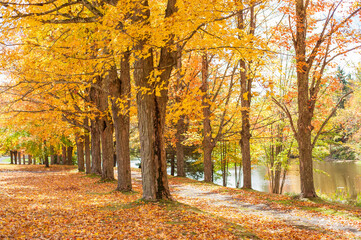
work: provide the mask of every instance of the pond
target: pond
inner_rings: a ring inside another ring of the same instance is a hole
[[[315,187],[318,194],[322,194],[332,198],[342,196],[343,198],[354,199],[361,195],[361,161],[314,161],[314,175]],[[252,169],[252,187],[256,190],[265,192],[269,192],[269,182],[267,178],[267,167],[254,165]],[[300,193],[300,183],[298,165],[296,160],[291,165],[291,166],[287,174],[284,188],[284,192],[293,193]],[[236,187],[234,169],[229,169],[229,174],[227,180],[227,187]],[[214,183],[221,185],[223,184],[222,178],[216,178]],[[137,167],[139,163],[139,160],[132,160],[132,167]],[[240,186],[242,186],[242,177],[241,179]],[[196,180],[203,180],[202,177]],[[168,169],[168,173],[170,174],[170,169]],[[192,176],[187,175],[188,177]]]

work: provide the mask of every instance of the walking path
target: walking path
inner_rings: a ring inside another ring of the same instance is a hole
[[[324,235],[328,235],[327,239],[361,239],[361,208],[354,208],[357,210],[346,211],[337,207],[339,205],[328,205],[318,204],[304,200],[304,207],[292,206],[292,198],[285,196],[263,194],[253,191],[246,191],[239,189],[233,189],[211,184],[207,184],[187,179],[170,177],[170,183],[171,191],[174,198],[178,201],[198,208],[213,215],[224,218],[232,222],[240,225],[262,238],[288,239],[290,235],[300,236],[308,234],[301,239],[326,239]],[[139,172],[132,172],[133,179],[137,181],[141,181],[141,177]],[[303,201],[297,201],[297,204],[303,204]],[[263,201],[259,200],[263,197],[267,199]],[[267,196],[272,196],[268,200]]]

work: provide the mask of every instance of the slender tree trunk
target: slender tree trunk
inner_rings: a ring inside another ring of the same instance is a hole
[[[253,78],[249,76],[251,75],[244,59],[240,59],[240,64],[241,72],[240,70],[241,90],[241,105],[242,109],[241,113],[242,117],[241,116],[242,122],[241,139],[239,143],[241,147],[242,160],[243,166],[243,188],[250,189],[252,188],[251,175],[251,165],[250,144],[250,140],[251,136],[250,131],[250,109],[252,94],[251,90]],[[254,10],[253,4],[250,8],[250,34],[254,34],[255,25]],[[246,28],[244,17],[245,17],[244,12],[240,11],[238,14],[238,29],[245,30]]]
[[[23,164],[25,165],[26,164],[25,161],[25,152],[23,155]]]
[[[29,165],[32,164],[32,157],[29,153],[28,158],[28,163]]]
[[[56,162],[54,148],[53,146],[50,146],[50,157],[51,159],[50,164],[52,165],[56,164]]]
[[[18,156],[18,162],[20,166],[21,164],[21,152],[19,151],[17,152]]]
[[[91,159],[90,155],[91,157],[90,150],[90,141],[89,132],[86,132],[85,135],[84,143],[85,151],[85,160],[86,170],[85,168],[86,174],[90,174],[91,172]],[[88,123],[88,120],[87,121]]]
[[[185,170],[184,153],[184,146],[182,142],[184,141],[184,137],[183,135],[185,132],[185,115],[181,115],[178,120],[177,122],[176,129],[177,129],[176,136],[176,148],[177,170],[177,176],[184,177],[186,176]],[[178,54],[177,58],[177,62],[176,66],[177,70],[177,90],[178,92],[182,92],[184,88],[184,84],[182,84],[182,76],[181,72],[182,66],[182,52],[180,46],[176,46],[178,47],[177,55]],[[181,98],[176,92],[176,102],[179,103],[181,102]]]
[[[213,171],[212,162],[212,152],[214,147],[214,143],[212,137],[212,131],[210,121],[210,116],[211,114],[209,101],[208,96],[208,61],[207,56],[205,53],[202,58],[202,84],[201,89],[203,96],[202,95],[203,117],[203,143],[202,141],[204,164],[204,182],[212,182],[212,175]]]
[[[67,157],[67,155],[66,146],[62,146],[62,165],[66,165]]]
[[[73,148],[72,146],[68,146],[67,149],[67,157],[66,164],[69,165],[73,165],[72,157],[73,155]]]
[[[177,124],[176,140],[177,139],[176,145],[176,149],[177,167],[177,176],[184,177],[186,176],[185,171],[184,152],[184,146],[182,143],[184,139],[183,135],[185,131],[185,129],[184,116],[182,116],[178,119]]]
[[[120,65],[121,69],[120,78],[117,77],[116,69],[114,68],[112,72],[110,72],[110,91],[112,98],[112,114],[115,132],[116,146],[116,155],[118,184],[117,189],[119,191],[127,192],[132,190],[131,176],[130,157],[130,148],[129,144],[130,130],[130,119],[129,115],[130,101],[130,93],[131,89],[130,80],[130,66],[129,64],[130,52],[128,51],[123,54]],[[123,110],[120,110],[118,100],[121,100]]]
[[[44,164],[46,168],[49,168],[49,161],[48,152],[49,152],[47,147],[46,145],[46,141],[44,141],[43,153],[44,159]]]
[[[171,168],[171,175],[174,176],[175,174],[175,155],[173,150],[172,149],[170,154]]]
[[[78,169],[79,172],[84,172],[84,140],[82,136],[76,136],[77,153]]]
[[[95,174],[101,175],[101,157],[100,138],[98,123],[99,125],[99,119],[96,119],[91,121],[91,153],[92,161],[91,172]]]
[[[282,164],[281,162],[277,160],[278,155],[282,152],[282,148],[283,138],[282,134],[283,128],[282,130],[280,126],[277,127],[278,135],[277,139],[278,137],[277,143],[275,147],[275,161],[276,159],[274,166],[274,183],[272,192],[278,194],[280,194],[281,175],[282,169]]]
[[[44,164],[47,169],[49,166],[49,158],[47,153],[45,153],[44,158]]]
[[[53,165],[55,164],[55,155],[51,154],[50,157],[50,164]]]
[[[10,154],[11,164],[14,164],[14,156],[13,151],[10,151]]]
[[[101,132],[101,136],[102,158],[102,180],[114,180],[114,157],[113,136],[113,127],[111,123],[107,118],[108,117],[104,117],[102,120],[101,127],[102,128]]]
[[[96,116],[94,120],[91,120],[91,148],[92,162],[91,173],[101,175],[102,173],[102,167],[101,162],[102,164],[101,156],[101,152],[100,137],[101,139],[100,130],[100,120],[99,116]],[[99,94],[96,92],[100,90],[98,90],[92,87],[90,90],[90,96],[92,103],[96,105],[97,106],[99,106]],[[97,83],[97,85],[100,81],[98,78]]]
[[[14,161],[15,166],[17,163],[17,151],[13,151]]]

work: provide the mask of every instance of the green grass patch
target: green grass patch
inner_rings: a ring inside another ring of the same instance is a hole
[[[98,178],[102,177],[96,174],[92,173],[93,174],[87,174],[81,177],[94,178]]]
[[[118,181],[115,179],[99,179],[101,180],[97,181],[98,184],[107,183],[115,183]]]
[[[109,195],[114,193],[114,191],[109,191],[111,192],[87,192],[86,194],[92,195],[96,195],[100,196]]]
[[[9,163],[7,164],[11,163],[11,159],[9,158],[7,158],[0,161],[3,163]]]
[[[125,195],[130,196],[136,195],[140,193],[136,191],[131,190],[133,191],[122,191],[114,190],[120,192]]]
[[[98,209],[105,211],[116,211],[124,209],[130,209],[135,208],[142,205],[147,204],[142,200],[140,199],[135,201],[127,203],[119,203],[109,204],[103,207],[101,207]]]

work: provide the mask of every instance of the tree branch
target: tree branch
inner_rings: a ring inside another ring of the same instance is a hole
[[[296,138],[297,139],[298,134],[296,128],[295,128],[293,120],[291,115],[286,105],[282,106],[282,104],[276,99],[272,96],[272,101],[283,110],[286,114],[290,122],[290,124]]]
[[[312,149],[313,149],[319,136],[321,133],[321,132],[325,126],[331,118],[335,113],[336,112],[338,107],[341,103],[343,99],[347,97],[349,95],[353,93],[353,91],[349,92],[344,95],[340,98],[338,102],[329,115],[325,120],[321,126],[313,140],[312,145]]]

